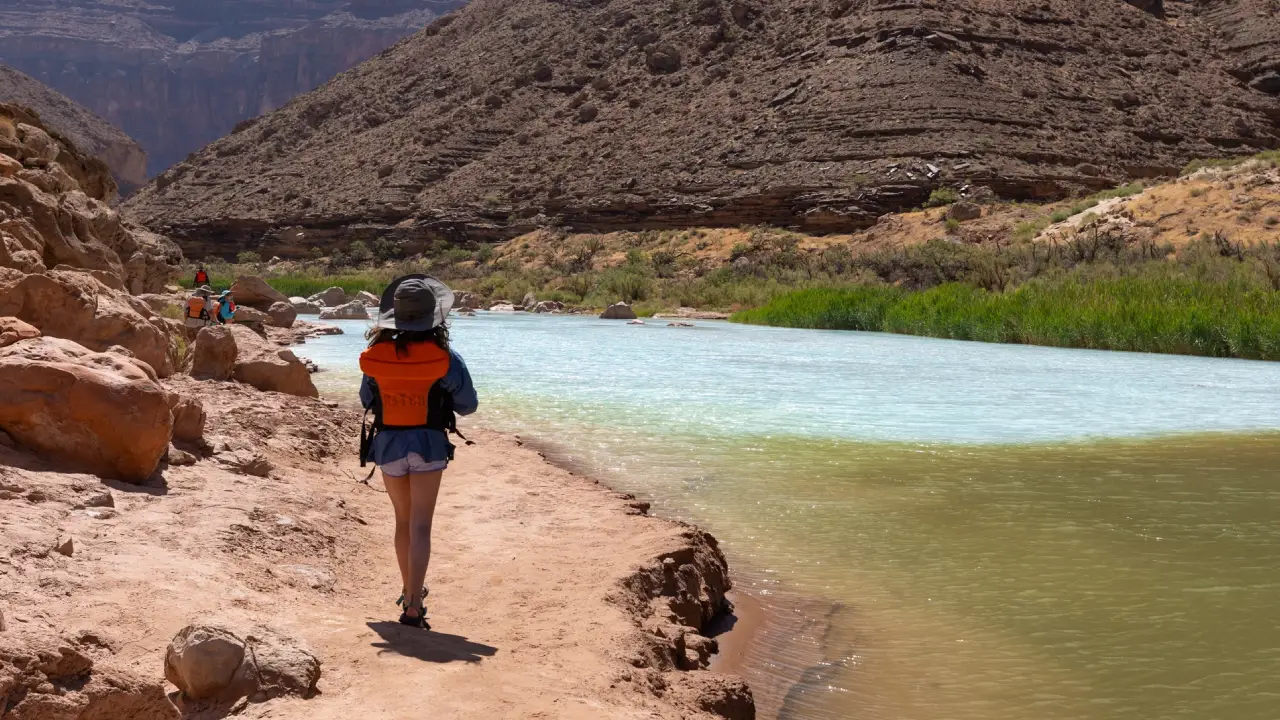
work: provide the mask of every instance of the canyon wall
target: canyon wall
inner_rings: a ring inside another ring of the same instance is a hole
[[[383,54],[217,142],[166,172],[126,204],[126,212],[166,230],[193,256],[255,248],[265,255],[297,256],[379,236],[401,241],[409,251],[439,237],[499,240],[550,224],[582,231],[771,224],[822,233],[868,228],[883,214],[922,205],[936,187],[987,187],[999,197],[1043,201],[1141,179],[1176,175],[1191,158],[1251,153],[1280,146],[1280,101],[1238,74],[1240,59],[1201,12],[1214,3],[1079,0],[702,0],[658,5],[642,0],[573,3],[548,0],[475,0]],[[1268,16],[1236,13],[1242,32],[1264,35]]]
[[[239,122],[274,109],[399,41],[431,20],[437,12],[461,3],[424,0],[356,0],[352,2],[293,0],[115,0],[107,1],[0,0],[0,63],[10,65],[75,100],[137,139],[148,152],[147,172],[153,176],[208,143],[229,133]]]
[[[72,100],[30,77],[11,68],[0,65],[0,102],[18,104],[37,111],[42,121],[69,139],[82,151],[100,159],[106,163],[122,192],[126,194],[146,183],[146,154],[138,143],[119,129]]]

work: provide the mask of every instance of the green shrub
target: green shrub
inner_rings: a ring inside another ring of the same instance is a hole
[[[958,193],[954,188],[946,187],[940,187],[933,190],[928,200],[924,205],[929,208],[945,206],[955,203],[960,199]]]
[[[237,262],[240,264],[256,264],[261,262],[261,258],[260,254],[254,251],[247,251],[242,251],[237,254]]]

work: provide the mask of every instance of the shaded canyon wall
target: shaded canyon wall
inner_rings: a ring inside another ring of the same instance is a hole
[[[137,139],[148,153],[147,174],[153,176],[203,146],[231,132],[239,122],[273,110],[396,43],[430,21],[437,13],[461,4],[423,0],[367,0],[348,3],[214,0],[144,4],[121,0],[110,5],[87,1],[56,4],[39,0],[0,0],[0,62],[22,71],[80,103]]]

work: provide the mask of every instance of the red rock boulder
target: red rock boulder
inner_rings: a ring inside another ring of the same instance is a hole
[[[312,381],[310,372],[291,350],[278,347],[246,326],[235,325],[230,327],[235,338],[237,349],[237,358],[232,378],[262,390],[279,392],[305,397],[318,397],[319,393]]]
[[[0,316],[13,316],[39,329],[44,335],[72,340],[92,350],[104,351],[113,346],[126,347],[140,360],[146,363],[162,378],[173,374],[173,364],[169,354],[170,340],[165,331],[148,320],[153,315],[147,304],[123,292],[110,288],[89,272],[70,270],[57,270],[36,274],[27,274],[0,266]]]
[[[99,475],[134,482],[144,481],[155,471],[170,442],[173,420],[168,400],[151,367],[125,355],[114,353],[97,353],[66,339],[42,337],[20,341],[0,349],[0,427],[17,442],[39,453],[65,461]]]

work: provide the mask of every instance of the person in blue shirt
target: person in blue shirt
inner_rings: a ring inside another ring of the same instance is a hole
[[[372,438],[362,438],[361,461],[377,463],[395,512],[395,546],[402,582],[402,624],[429,629],[426,620],[426,575],[430,558],[432,523],[441,480],[455,449],[447,435],[456,431],[456,415],[469,415],[478,408],[478,396],[463,358],[450,348],[446,318],[453,303],[453,293],[436,279],[423,275],[410,275],[394,280],[381,297],[377,324],[368,332],[369,346],[359,357],[363,376],[360,389],[361,404],[374,415]]]
[[[217,322],[221,324],[229,324],[234,322],[234,317],[236,310],[234,299],[229,289],[220,295],[218,301]]]

